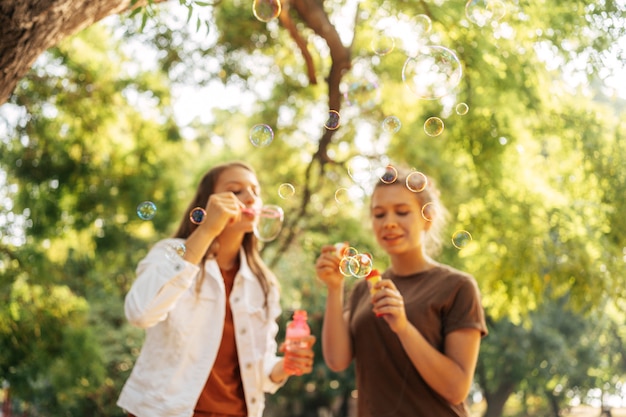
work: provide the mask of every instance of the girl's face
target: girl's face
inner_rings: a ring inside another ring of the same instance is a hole
[[[430,226],[430,222],[426,221],[422,215],[421,206],[415,193],[406,188],[403,183],[396,183],[389,185],[378,186],[372,195],[371,208],[372,224],[375,235],[380,246],[389,254],[399,254],[414,251],[421,251],[423,236]]]
[[[263,203],[260,194],[260,186],[254,173],[242,167],[234,166],[226,169],[221,173],[216,182],[215,186],[214,193],[231,192],[248,208],[260,209]],[[246,232],[252,231],[252,227],[254,222],[255,216],[251,214],[243,214],[241,220],[238,224],[243,225]]]

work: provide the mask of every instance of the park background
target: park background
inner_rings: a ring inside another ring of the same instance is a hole
[[[122,302],[134,278],[134,267],[156,240],[172,234],[204,170],[221,161],[241,158],[257,168],[266,202],[282,206],[286,220],[279,238],[263,245],[263,256],[281,281],[283,310],[279,340],[294,308],[306,308],[314,334],[320,335],[325,290],[315,278],[312,266],[322,244],[344,241],[371,255],[380,270],[387,266],[369,231],[367,192],[381,167],[398,162],[433,176],[442,191],[442,199],[450,211],[449,236],[462,229],[472,234],[459,250],[449,238],[438,260],[474,274],[482,291],[490,333],[482,342],[474,388],[469,399],[476,417],[600,415],[603,406],[617,416],[626,403],[626,157],[624,1],[371,1],[284,1],[280,19],[257,20],[250,0],[193,1],[181,0],[114,13],[46,48],[0,107],[0,378],[4,416],[123,416],[114,403],[140,349],[144,333],[126,324]],[[291,380],[268,401],[266,417],[349,416],[355,394],[353,369],[337,374],[327,369],[318,350],[313,374]],[[453,81],[440,99],[419,99],[402,80],[402,66],[425,45],[444,46],[458,57],[463,72],[458,84]],[[270,125],[275,135],[267,146],[253,146],[248,133],[256,124]],[[157,214],[147,222],[136,215],[136,208],[143,200],[156,203]],[[436,137],[426,132],[423,124],[430,117],[439,117],[446,127]],[[342,115],[339,129],[325,128],[331,109]],[[0,10],[20,9],[37,2],[3,1]],[[402,124],[397,132],[383,120],[395,115]],[[465,12],[469,3],[484,20],[474,21]],[[0,36],[0,63],[8,49]],[[467,114],[456,110],[459,103],[468,105]],[[120,1],[92,1],[102,7]]]

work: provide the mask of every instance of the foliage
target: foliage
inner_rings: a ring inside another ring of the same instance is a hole
[[[616,40],[623,35],[622,2],[508,2],[506,18],[481,27],[467,20],[462,3],[387,1],[360,1],[354,10],[340,2],[326,0],[320,3],[351,51],[351,69],[342,74],[341,127],[331,133],[322,126],[328,115],[330,86],[312,83],[302,48],[277,20],[262,24],[253,17],[248,3],[236,1],[205,5],[191,1],[172,6],[150,6],[147,12],[94,26],[47,52],[21,83],[11,102],[1,108],[0,176],[0,378],[9,382],[18,406],[35,415],[121,415],[114,403],[141,345],[142,333],[126,325],[122,300],[133,279],[133,269],[154,240],[171,233],[205,168],[223,160],[241,157],[257,168],[266,202],[282,205],[287,215],[284,230],[277,240],[264,245],[263,255],[281,280],[284,311],[281,330],[294,308],[307,308],[314,333],[319,335],[325,300],[324,288],[314,278],[313,263],[322,244],[348,241],[360,250],[372,253],[377,267],[384,270],[388,261],[376,246],[368,225],[367,195],[375,174],[362,183],[349,175],[355,155],[367,159],[375,170],[389,163],[408,164],[433,176],[452,215],[446,233],[464,229],[472,233],[472,243],[460,250],[447,243],[439,260],[472,273],[478,279],[490,320],[490,335],[483,341],[477,378],[490,409],[502,411],[511,393],[546,398],[533,412],[546,414],[592,387],[615,388],[625,375],[623,317],[626,189],[624,102],[602,94],[601,77],[614,69],[604,66]],[[417,38],[397,42],[394,51],[378,56],[371,48],[385,26],[407,24],[419,14],[428,16],[433,28],[422,41],[449,47],[462,62],[463,77],[457,89],[441,100],[417,100],[402,82],[401,68]],[[337,374],[327,371],[318,349],[314,373],[291,381],[269,400],[268,415],[304,416],[321,407],[343,416],[353,389],[353,369]],[[293,0],[289,15],[311,51],[315,75],[329,75],[337,54],[295,7],[309,2]],[[240,99],[231,101],[205,94],[197,105],[210,111],[182,126],[175,116],[175,94],[185,87],[210,92],[218,84]],[[264,122],[276,131],[271,147],[255,148],[248,141],[249,128]],[[580,64],[591,80],[587,92],[562,82]],[[138,202],[154,200],[159,208],[153,221],[141,221],[134,214]],[[442,135],[430,138],[423,129],[425,119],[436,114],[446,125]],[[387,115],[398,115],[403,125],[397,133],[385,132],[380,123]],[[350,87],[367,81],[375,87],[370,95],[357,96]],[[283,200],[276,191],[283,182],[295,185],[294,197]],[[350,201],[337,200],[336,191],[350,189]],[[466,116],[454,112],[459,101],[470,106]],[[209,31],[197,30],[201,18]]]

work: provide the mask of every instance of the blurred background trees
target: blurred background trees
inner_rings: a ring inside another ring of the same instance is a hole
[[[626,329],[626,202],[624,90],[616,90],[624,59],[624,3],[608,1],[530,2],[469,2],[470,6],[489,6],[485,21],[469,20],[464,2],[283,1],[283,17],[262,22],[254,17],[250,1],[233,0],[189,8],[177,3],[152,4],[147,20],[143,14],[113,16],[65,40],[42,55],[0,111],[0,375],[11,410],[31,416],[122,416],[114,403],[141,345],[142,332],[127,325],[123,312],[123,298],[134,278],[134,267],[154,241],[173,232],[202,173],[215,162],[243,158],[258,170],[265,201],[284,207],[287,221],[279,238],[266,244],[262,252],[281,280],[284,312],[281,329],[295,308],[307,308],[313,330],[319,336],[325,292],[314,277],[313,263],[322,244],[344,241],[373,256],[378,269],[387,266],[369,231],[367,192],[378,171],[388,163],[408,165],[435,177],[451,216],[441,260],[473,274],[480,284],[491,333],[483,341],[472,401],[482,401],[477,413],[487,416],[556,416],[572,404],[606,402],[624,395]],[[268,402],[267,416],[347,416],[355,390],[352,370],[337,374],[327,370],[318,351],[314,373],[291,381]],[[457,55],[463,74],[459,84],[439,100],[418,99],[402,81],[402,68],[408,57],[420,53],[419,45],[441,45]],[[254,147],[248,139],[250,127],[261,122],[272,127],[276,136],[267,147]],[[150,221],[141,220],[134,211],[141,201],[154,201],[158,214]],[[424,131],[425,120],[435,115],[446,127],[437,137]],[[460,249],[451,244],[457,230],[467,230],[473,238]],[[342,116],[338,130],[324,128],[331,109]],[[390,115],[402,123],[397,133],[382,123]],[[295,195],[279,195],[280,184],[292,184]],[[493,15],[497,3],[505,9],[502,16]],[[456,108],[461,102],[469,107],[466,114]]]

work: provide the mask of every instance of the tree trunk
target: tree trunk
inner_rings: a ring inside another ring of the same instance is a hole
[[[515,388],[515,384],[511,383],[500,385],[496,391],[488,393],[484,391],[484,395],[487,405],[487,407],[482,417],[501,417],[503,413],[504,406],[509,397],[513,393]]]
[[[43,52],[59,43],[63,39],[84,29],[107,16],[129,10],[131,0],[1,0],[0,5],[0,105],[4,104],[8,99],[18,83],[28,72],[36,60]],[[138,1],[137,6],[143,5],[146,1]],[[165,0],[153,0],[157,3]]]

